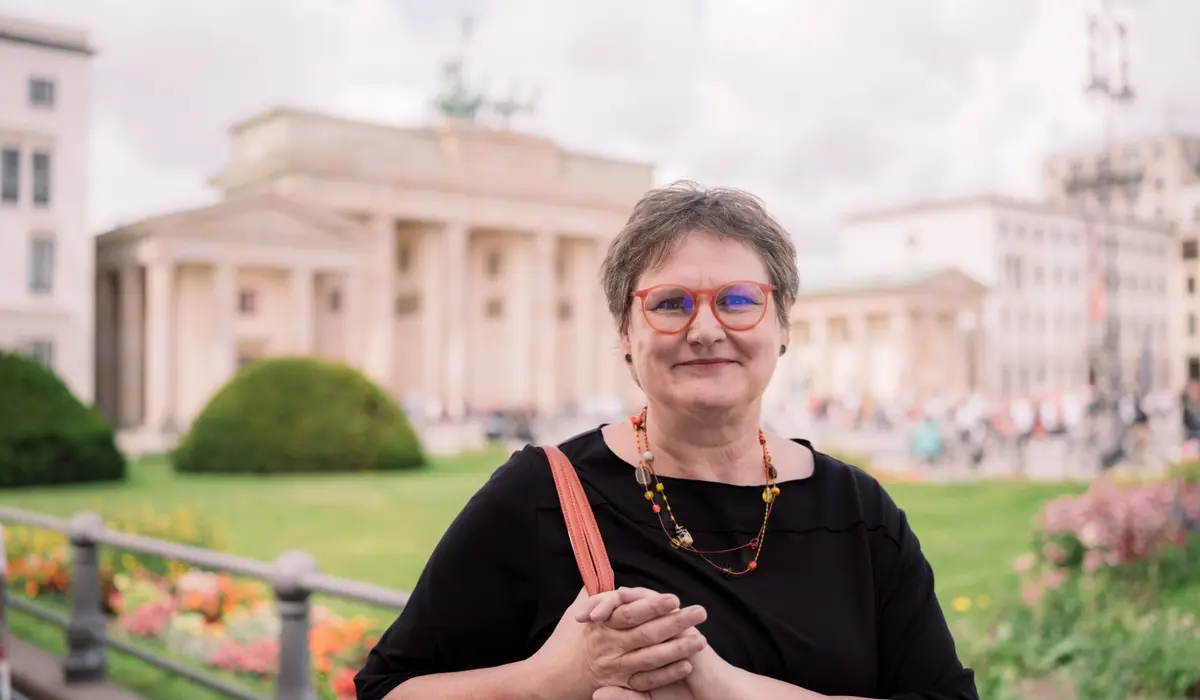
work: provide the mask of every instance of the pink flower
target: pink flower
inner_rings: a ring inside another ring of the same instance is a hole
[[[1103,553],[1097,550],[1089,550],[1084,556],[1082,567],[1085,573],[1092,573],[1101,567],[1104,562],[1104,557]]]
[[[1016,573],[1021,574],[1029,572],[1033,567],[1035,563],[1035,558],[1033,554],[1028,553],[1018,556],[1014,561],[1013,568]]]
[[[1028,606],[1032,606],[1037,604],[1041,598],[1043,590],[1039,585],[1032,583],[1026,583],[1022,586],[1021,599],[1024,604]]]
[[[221,646],[209,656],[208,662],[215,667],[267,676],[275,673],[278,666],[278,639],[274,637],[255,640],[244,645],[231,641]]]

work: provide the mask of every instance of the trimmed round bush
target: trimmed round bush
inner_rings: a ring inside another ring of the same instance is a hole
[[[261,360],[242,370],[211,398],[172,454],[175,470],[185,473],[299,473],[403,470],[423,466],[427,462],[415,432],[399,406],[366,376],[345,364],[307,357],[289,357]]]
[[[126,459],[117,447],[114,429],[96,408],[83,404],[54,372],[35,360],[13,352],[0,351],[0,488],[53,485],[122,480],[126,473]]]

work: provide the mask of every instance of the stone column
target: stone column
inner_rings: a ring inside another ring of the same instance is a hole
[[[916,388],[915,378],[918,373],[916,365],[914,364],[915,352],[913,345],[913,334],[908,310],[903,307],[892,312],[890,320],[892,342],[895,350],[895,362],[894,371],[897,377],[895,384],[898,392],[902,393]]]
[[[420,290],[422,386],[423,399],[441,404],[438,409],[444,408],[445,392],[445,375],[443,350],[445,346],[443,337],[446,321],[446,312],[444,308],[448,266],[446,257],[447,247],[443,242],[445,232],[432,227],[423,232],[420,240],[419,267],[421,278]]]
[[[290,308],[289,312],[290,330],[290,339],[289,346],[293,355],[306,356],[314,354],[315,276],[314,271],[307,267],[295,267],[290,272]]]
[[[858,382],[857,388],[861,393],[864,400],[873,392],[875,388],[872,376],[873,372],[870,353],[870,329],[868,317],[865,312],[853,315],[848,318],[850,338]]]
[[[555,274],[556,264],[555,256],[557,240],[552,231],[538,231],[534,237],[532,268],[529,276],[532,286],[532,303],[531,310],[535,334],[532,361],[535,405],[541,418],[552,418],[558,411],[558,399],[556,390],[557,324],[558,285]]]
[[[372,240],[372,256],[370,260],[364,299],[369,302],[365,331],[366,349],[364,363],[366,373],[386,390],[392,391],[395,359],[394,337],[395,333],[395,308],[397,265],[397,253],[395,223],[391,216],[377,215],[371,220]]]
[[[144,362],[145,334],[143,269],[135,263],[126,263],[119,270],[119,349],[118,392],[120,427],[127,429],[135,428],[145,423],[144,406]]]
[[[813,358],[812,363],[815,370],[812,376],[812,384],[809,391],[821,396],[829,395],[833,389],[830,365],[831,349],[829,331],[829,319],[826,315],[805,314],[809,329],[809,342],[813,350]]]
[[[506,314],[504,322],[508,342],[507,347],[510,369],[508,394],[510,405],[522,410],[536,408],[536,395],[534,374],[539,370],[537,366],[536,344],[552,342],[554,327],[543,325],[533,312],[536,280],[534,270],[534,239],[528,235],[513,233],[513,252],[506,270],[505,295]]]
[[[98,268],[95,273],[94,282],[96,305],[96,315],[94,326],[96,356],[95,361],[95,398],[96,404],[111,423],[119,427],[119,382],[116,377],[118,371],[119,331],[117,324],[117,309],[118,297],[111,272],[106,268]]]
[[[597,385],[598,362],[599,322],[603,320],[598,314],[601,292],[599,278],[600,257],[598,251],[600,247],[597,241],[589,239],[579,244],[576,250],[573,282],[575,289],[571,302],[576,339],[574,372],[577,402],[582,402],[598,394]]]
[[[237,303],[236,280],[236,270],[233,265],[225,262],[218,262],[213,266],[212,287],[212,325],[210,339],[210,395],[230,379],[237,369],[236,364],[237,350],[236,346],[235,315]]]
[[[173,411],[176,357],[174,357],[173,326],[175,307],[175,271],[173,262],[159,260],[146,265],[146,401],[145,426],[154,432],[172,433],[175,429]]]
[[[468,312],[466,306],[468,277],[466,273],[469,262],[469,228],[462,223],[455,222],[446,224],[443,231],[443,260],[445,265],[443,307],[444,348],[442,354],[444,387],[443,406],[451,420],[461,420],[466,414],[465,394],[467,366],[467,332]]]
[[[338,327],[343,336],[341,340],[342,355],[346,362],[366,373],[370,374],[367,364],[367,346],[372,324],[371,320],[378,307],[368,293],[369,286],[366,275],[359,273],[359,269],[369,269],[370,261],[364,261],[362,268],[354,268],[341,274],[340,278],[342,303]]]

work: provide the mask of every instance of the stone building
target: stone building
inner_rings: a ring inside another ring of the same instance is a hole
[[[77,396],[86,402],[93,398],[93,244],[87,227],[88,173],[88,139],[91,123],[91,67],[93,51],[86,32],[71,27],[41,23],[0,15],[0,348],[21,350],[54,369]]]
[[[364,370],[420,418],[457,420],[491,410],[521,409],[551,416],[598,401],[633,404],[638,393],[620,359],[616,336],[598,284],[598,269],[609,239],[622,227],[634,203],[652,184],[652,166],[566,151],[547,139],[455,119],[420,128],[385,126],[292,109],[273,109],[231,127],[232,159],[211,181],[224,196],[217,204],[133,223],[97,237],[97,403],[125,430],[141,433],[144,443],[165,440],[181,431],[238,366],[269,355],[312,354],[342,359]]]

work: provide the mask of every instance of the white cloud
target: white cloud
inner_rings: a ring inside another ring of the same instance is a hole
[[[469,10],[477,16],[469,67],[495,93],[516,78],[543,91],[538,114],[521,123],[575,148],[657,162],[661,180],[685,177],[754,189],[802,237],[829,235],[846,208],[985,189],[1037,195],[1039,161],[1048,150],[1096,138],[1099,112],[1084,99],[1086,0],[912,0],[908,2],[769,0],[741,3],[687,1],[448,0],[437,4],[415,0],[176,0],[165,4],[130,0],[39,0],[35,14],[88,26],[97,45],[92,220],[95,227],[212,197],[203,181],[225,160],[228,123],[279,103],[301,105],[374,120],[414,123],[427,118],[440,62],[458,46],[456,12]],[[1196,0],[1127,0],[1119,6],[1129,20],[1140,101],[1122,121],[1121,133],[1200,127],[1200,46],[1194,40],[1200,9]],[[31,13],[26,0],[0,0],[0,12]]]

